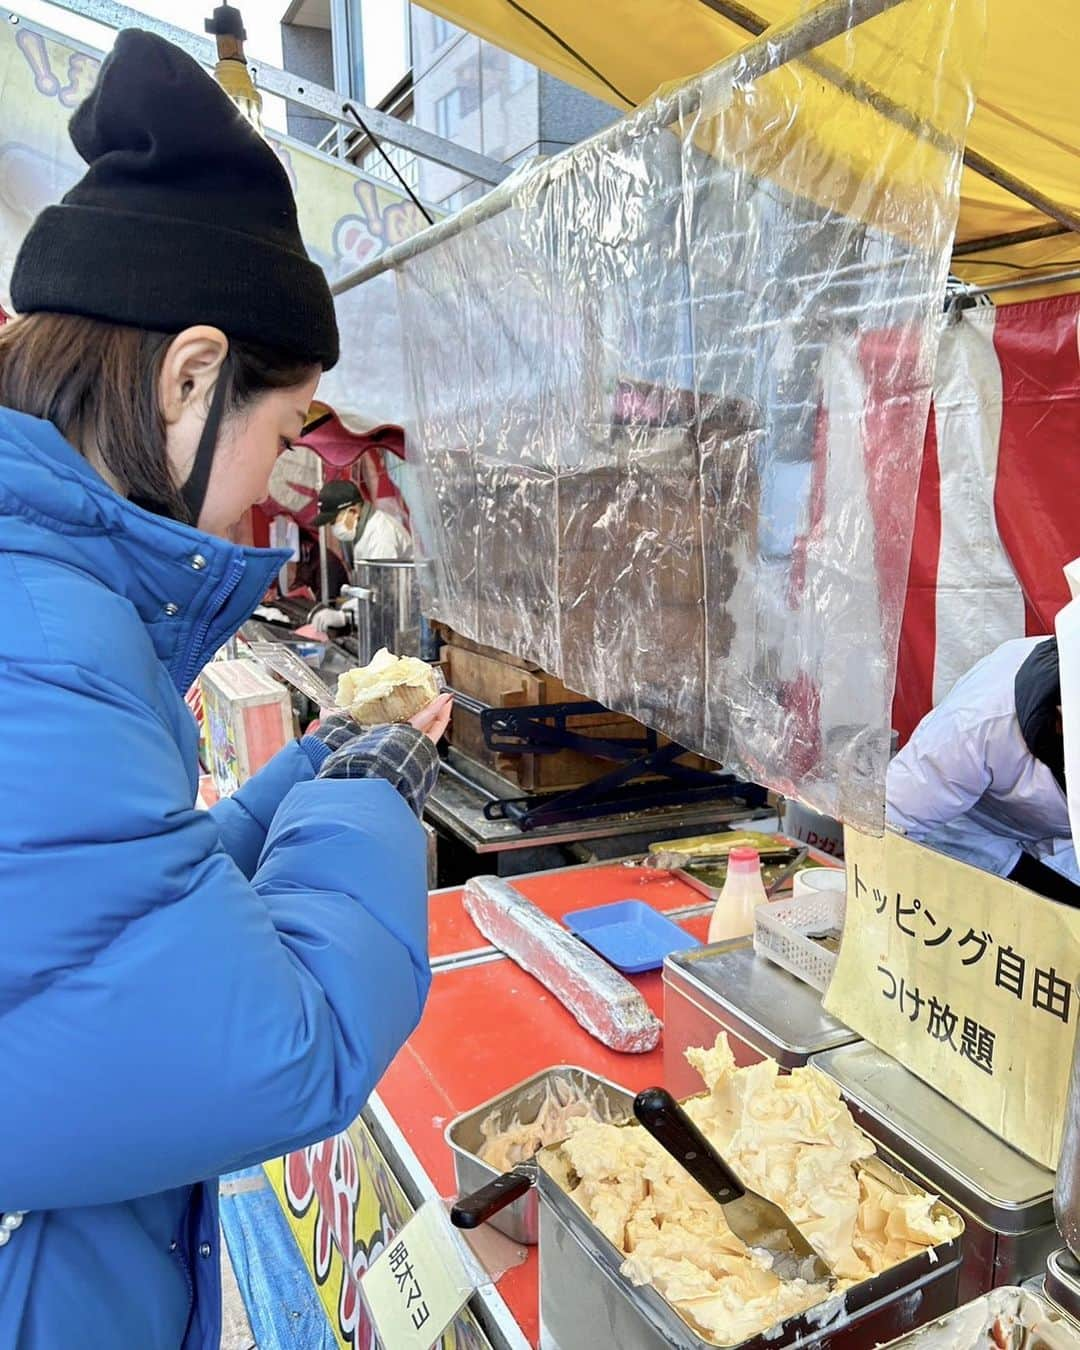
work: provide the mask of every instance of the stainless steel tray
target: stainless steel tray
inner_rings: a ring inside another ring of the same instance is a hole
[[[902,1347],[912,1350],[1001,1350],[1002,1339],[1007,1350],[1080,1350],[1080,1329],[1046,1298],[1016,1286],[1002,1286],[952,1311],[916,1331],[890,1342],[883,1350]],[[993,1331],[998,1319],[1002,1319],[1001,1330],[1009,1336],[995,1338]]]
[[[786,1069],[805,1065],[809,1055],[857,1040],[857,1034],[826,1012],[819,993],[775,965],[755,955],[750,938],[739,939],[670,955],[664,962],[665,1024],[668,1002],[673,996],[682,998],[762,1054],[775,1059]]]
[[[547,1148],[537,1155],[541,1209],[541,1316],[548,1341],[563,1350],[597,1350],[600,1345],[627,1350],[659,1350],[667,1345],[680,1350],[710,1350],[722,1344],[700,1336],[652,1286],[635,1287],[620,1273],[624,1257],[578,1206],[568,1189],[567,1169],[556,1148]],[[824,1350],[864,1350],[955,1304],[963,1221],[955,1211],[938,1202],[934,1212],[950,1216],[960,1227],[961,1235],[854,1286],[811,1309],[739,1344],[742,1350]],[[920,1189],[876,1158],[862,1164],[901,1194]]]
[[[814,1056],[813,1064],[836,1082],[859,1123],[923,1182],[928,1190],[942,1194],[988,1228],[999,1233],[1017,1234],[1052,1225],[1054,1174],[1023,1156],[944,1096],[920,1080],[896,1060],[864,1041]]]
[[[496,1112],[499,1126],[509,1126],[515,1118],[522,1123],[530,1123],[536,1119],[548,1091],[554,1084],[563,1084],[583,1095],[595,1094],[606,1105],[611,1123],[621,1123],[632,1118],[634,1094],[607,1079],[575,1066],[555,1066],[529,1078],[456,1118],[447,1125],[444,1136],[453,1155],[459,1196],[479,1190],[501,1174],[479,1157],[478,1152],[484,1142],[483,1123]],[[534,1245],[539,1241],[539,1197],[535,1187],[489,1221],[493,1227],[519,1243]]]

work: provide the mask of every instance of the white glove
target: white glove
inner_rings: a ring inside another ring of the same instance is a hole
[[[326,635],[333,630],[340,630],[346,628],[349,623],[349,615],[343,610],[328,608],[319,611],[312,620],[312,625],[319,634]]]

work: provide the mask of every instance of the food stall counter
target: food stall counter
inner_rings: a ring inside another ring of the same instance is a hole
[[[706,912],[711,906],[701,893],[686,881],[667,872],[630,863],[618,862],[574,867],[510,878],[513,885],[550,917],[560,921],[564,914],[603,904],[631,899],[641,900],[659,912],[671,915],[692,910]],[[462,887],[433,891],[430,899],[429,938],[431,961],[436,968],[445,961],[476,952],[494,950],[465,911]]]

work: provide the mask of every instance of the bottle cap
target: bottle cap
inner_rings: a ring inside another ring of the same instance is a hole
[[[758,851],[751,847],[744,847],[733,848],[729,854],[729,870],[737,873],[760,872],[760,860]]]

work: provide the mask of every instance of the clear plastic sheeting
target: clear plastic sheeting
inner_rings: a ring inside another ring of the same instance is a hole
[[[420,489],[416,510],[427,611],[471,638],[536,661],[577,689],[760,782],[866,829],[881,830],[897,640],[964,135],[972,104],[969,73],[982,45],[980,0],[922,0],[887,10],[793,63],[779,64],[793,37],[840,11],[861,19],[875,0],[826,4],[688,86],[661,94],[627,120],[487,197],[397,269],[401,332],[416,418],[411,441]]]

